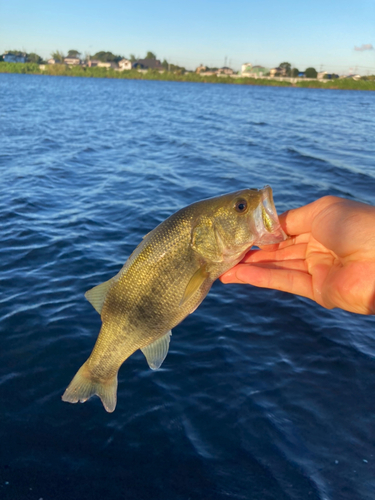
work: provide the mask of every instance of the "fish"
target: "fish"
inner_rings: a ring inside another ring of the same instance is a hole
[[[97,340],[90,356],[78,371],[62,396],[62,400],[71,403],[84,402],[94,395],[99,396],[107,412],[114,412],[117,402],[118,371],[126,359],[139,349],[144,354],[150,368],[154,370],[159,369],[167,355],[173,328],[197,309],[218,277],[241,261],[251,247],[277,243],[287,239],[279,223],[270,185],[260,189],[246,189],[196,202],[176,212],[145,236],[116,275],[86,292],[85,297],[101,316],[102,324]]]

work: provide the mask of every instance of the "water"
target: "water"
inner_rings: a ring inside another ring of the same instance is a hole
[[[359,92],[49,77],[1,74],[0,79],[1,110],[0,261],[1,270],[0,433],[0,499],[124,499],[201,500],[375,499],[375,319],[335,310],[327,311],[304,299],[274,291],[216,283],[201,307],[174,330],[170,352],[160,372],[150,371],[141,352],[130,357],[120,370],[117,409],[107,415],[97,397],[82,405],[63,404],[60,397],[76,371],[90,353],[100,327],[100,318],[83,296],[86,290],[114,275],[144,235],[173,212],[193,201],[250,186],[261,187],[268,182],[273,188],[278,212],[330,194],[375,204],[375,93]]]

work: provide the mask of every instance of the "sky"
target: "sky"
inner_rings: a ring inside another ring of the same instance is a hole
[[[364,74],[375,74],[375,0],[262,0],[105,0],[0,0],[0,53],[9,50],[20,50],[37,53],[47,59],[55,49],[67,53],[71,48],[92,55],[101,50],[128,57],[132,54],[141,58],[145,57],[147,51],[153,51],[159,59],[193,69],[202,64],[212,67],[229,66],[238,71],[243,63],[257,64],[272,68],[286,61],[301,71],[311,66],[319,70],[344,74],[355,73]]]

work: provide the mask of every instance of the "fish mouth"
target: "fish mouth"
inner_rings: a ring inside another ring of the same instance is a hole
[[[267,184],[260,192],[261,198],[259,206],[261,223],[262,228],[258,233],[259,237],[257,240],[257,245],[264,245],[280,243],[288,238],[288,237],[281,227],[275,205],[274,205],[272,189]]]

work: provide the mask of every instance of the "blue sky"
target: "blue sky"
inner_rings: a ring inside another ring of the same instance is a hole
[[[46,58],[56,49],[66,52],[70,49],[92,54],[100,50],[107,50],[128,57],[130,53],[143,58],[148,50],[155,52],[157,57],[193,69],[201,63],[211,66],[223,66],[225,61],[238,71],[243,61],[273,67],[286,60],[302,71],[309,66],[324,70],[346,73],[350,70],[364,74],[375,74],[375,50],[355,50],[355,47],[375,46],[375,0],[316,0],[312,1],[294,0],[188,0],[139,0],[135,1],[117,0],[63,0],[5,0],[0,3],[0,52],[13,49],[35,52]]]

